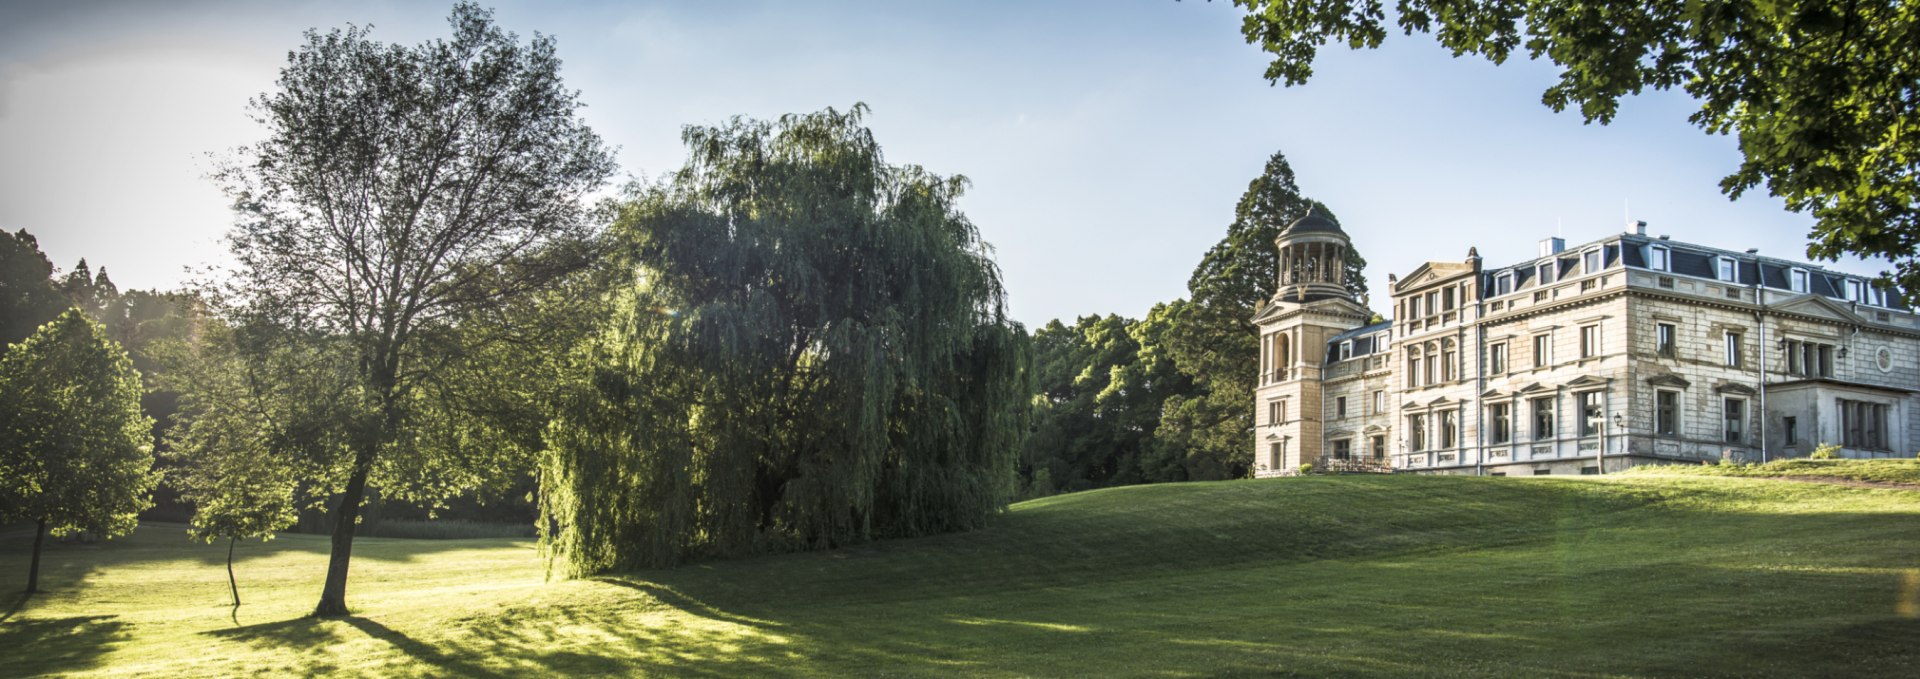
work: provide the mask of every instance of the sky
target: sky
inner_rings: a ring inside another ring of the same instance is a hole
[[[1651,93],[1628,99],[1612,125],[1588,125],[1574,112],[1554,113],[1539,102],[1558,69],[1519,58],[1497,67],[1477,57],[1453,58],[1428,37],[1392,35],[1381,50],[1323,49],[1306,86],[1274,87],[1261,77],[1269,57],[1239,35],[1240,11],[1229,3],[1132,0],[1033,2],[500,2],[489,4],[508,31],[555,36],[566,83],[582,93],[585,120],[617,151],[623,177],[660,177],[684,163],[681,127],[868,104],[868,123],[889,159],[972,180],[960,206],[996,251],[1014,317],[1029,326],[1091,314],[1144,315],[1154,304],[1184,296],[1186,279],[1205,251],[1225,235],[1237,199],[1275,151],[1286,154],[1304,194],[1330,206],[1365,258],[1376,310],[1386,308],[1387,274],[1405,274],[1427,260],[1460,261],[1474,245],[1491,268],[1532,258],[1542,238],[1562,235],[1573,245],[1618,232],[1630,218],[1676,240],[1802,260],[1812,220],[1759,191],[1732,202],[1717,187],[1740,161],[1735,138],[1708,135],[1685,122],[1698,105],[1681,93]],[[265,135],[248,117],[248,99],[268,91],[305,30],[371,24],[376,40],[409,44],[446,35],[447,2],[0,1],[0,229],[30,231],[62,271],[84,257],[124,288],[172,289],[230,260],[222,238],[234,220],[210,173],[220,157]],[[1866,275],[1882,270],[1882,262],[1845,260],[1826,267]]]

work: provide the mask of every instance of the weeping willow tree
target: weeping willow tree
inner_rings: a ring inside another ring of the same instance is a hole
[[[541,473],[543,529],[552,554],[573,574],[670,565],[691,557],[831,547],[860,541],[975,528],[1006,504],[1017,449],[1027,429],[1029,339],[1007,316],[999,273],[974,225],[954,207],[966,180],[887,163],[856,107],[684,130],[691,157],[686,166],[660,185],[637,189],[615,220],[635,277],[619,294],[603,329],[577,351],[575,381],[551,421]]]

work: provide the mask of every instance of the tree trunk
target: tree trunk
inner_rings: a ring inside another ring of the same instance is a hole
[[[227,569],[233,596],[234,606],[239,606],[241,602],[237,589],[237,581],[235,578],[233,568],[233,557],[236,538],[230,536],[229,543],[229,551],[227,557]]]
[[[30,594],[38,592],[38,581],[41,553],[46,530],[46,521],[42,519],[37,521],[27,585],[25,592]]]
[[[354,533],[370,467],[371,453],[364,453],[356,463],[334,515],[336,524],[333,529],[329,564],[322,595],[313,615],[317,617],[346,616],[350,613],[345,602],[345,591]]]

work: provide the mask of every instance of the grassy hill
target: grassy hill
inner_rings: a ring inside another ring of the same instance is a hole
[[[1352,476],[1133,487],[1023,502],[988,530],[821,553],[779,556],[580,581],[547,582],[535,543],[525,540],[357,540],[349,602],[359,615],[343,620],[305,620],[324,570],[325,538],[298,535],[242,546],[238,570],[245,606],[228,607],[222,546],[189,544],[180,526],[148,525],[130,540],[51,547],[43,580],[56,591],[0,610],[0,673],[210,674],[271,672],[509,676],[556,672],[688,675],[1149,675],[1908,676],[1920,663],[1920,492],[1732,477],[1624,475],[1593,480]],[[26,539],[0,539],[0,589],[24,582]]]

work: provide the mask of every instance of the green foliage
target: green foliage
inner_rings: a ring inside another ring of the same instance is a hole
[[[1305,475],[1314,473],[1315,469],[1311,463],[1302,463],[1299,467],[1299,473]]]
[[[231,330],[216,322],[204,323],[193,342],[169,347],[165,385],[180,393],[180,410],[167,436],[169,455],[181,465],[168,483],[181,491],[181,498],[194,506],[190,535],[201,540],[267,538],[297,520],[296,493],[301,477],[301,458],[289,450],[277,448],[275,424],[281,423],[288,404],[271,402],[272,392],[257,387],[257,377],[234,343]]]
[[[574,392],[562,402],[547,433],[550,451],[540,471],[546,540],[571,573],[583,573],[672,564],[686,558],[790,548],[824,548],[863,540],[977,528],[1012,495],[1013,463],[1027,425],[1029,339],[1005,314],[999,274],[975,228],[955,207],[966,180],[885,162],[857,104],[852,110],[783,116],[776,124],[735,118],[724,126],[685,129],[691,160],[664,185],[636,189],[614,224],[636,275],[615,300],[600,334],[580,348]]]
[[[1630,468],[1629,473],[1648,475],[1690,475],[1764,477],[1791,477],[1813,479],[1831,479],[1914,485],[1920,485],[1920,459],[1876,459],[1810,458],[1779,460],[1765,464],[1675,465],[1646,466]]]
[[[1190,381],[1178,371],[1157,340],[1165,328],[1161,307],[1156,307],[1145,323],[1110,315],[1081,317],[1071,328],[1054,321],[1034,333],[1034,369],[1038,392],[1034,400],[1034,432],[1026,441],[1022,455],[1022,472],[1029,485],[1028,497],[1044,496],[1059,490],[1073,491],[1116,485],[1185,479],[1184,469],[1156,444],[1154,434],[1159,425],[1163,401],[1189,388]]]
[[[1841,446],[1834,444],[1826,443],[1820,445],[1808,455],[1809,459],[1825,460],[1834,459],[1839,459]]]
[[[1920,304],[1920,97],[1913,96],[1920,59],[1920,15],[1909,0],[1870,0],[1863,2],[1699,2],[1691,0],[1528,1],[1507,3],[1463,3],[1440,0],[1398,0],[1394,20],[1404,33],[1430,33],[1456,56],[1475,53],[1499,64],[1518,51],[1533,59],[1544,57],[1561,67],[1560,80],[1543,94],[1543,103],[1557,111],[1576,106],[1587,121],[1611,122],[1621,98],[1649,90],[1682,89],[1701,103],[1689,121],[1711,134],[1736,133],[1744,159],[1739,168],[1721,181],[1721,189],[1734,198],[1763,183],[1793,211],[1810,213],[1817,219],[1808,255],[1829,260],[1845,254],[1890,260],[1895,270],[1882,276]],[[1243,23],[1244,38],[1276,56],[1265,76],[1290,85],[1307,81],[1317,49],[1330,42],[1358,48],[1377,48],[1387,35],[1386,16],[1377,0],[1234,0],[1249,13]]]
[[[160,475],[153,470],[152,422],[140,412],[141,382],[124,350],[107,337],[103,328],[76,309],[65,312],[10,349],[0,361],[0,519],[22,519],[42,523],[56,536],[86,531],[111,537],[126,534],[136,526],[138,512],[151,505],[149,495]]]

